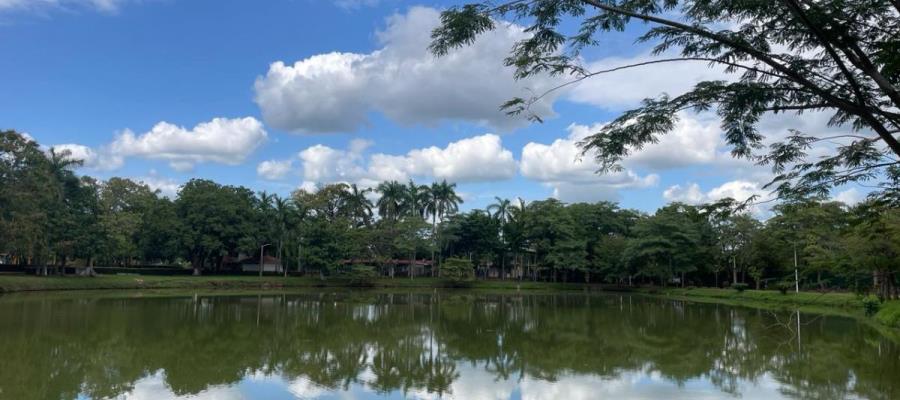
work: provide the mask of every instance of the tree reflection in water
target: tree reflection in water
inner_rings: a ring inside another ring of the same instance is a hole
[[[515,391],[523,398],[553,398],[553,393],[575,393],[580,386],[591,399],[621,383],[619,394],[687,398],[693,391],[746,398],[779,396],[791,398],[900,398],[900,347],[892,340],[849,318],[811,316],[797,329],[785,329],[791,314],[651,298],[614,295],[487,294],[463,292],[386,293],[349,291],[295,294],[135,298],[20,295],[0,297],[0,399],[53,399],[129,397],[149,382],[162,382],[154,387],[176,397],[236,388],[243,383],[271,379],[296,394],[347,392],[393,397],[510,397]]]

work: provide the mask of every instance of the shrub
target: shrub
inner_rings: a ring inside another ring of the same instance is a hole
[[[472,262],[466,259],[458,258],[448,258],[440,265],[440,276],[446,280],[453,287],[463,286],[474,280],[474,268]]]
[[[745,283],[732,283],[731,287],[739,292],[743,292],[749,288],[749,285]]]
[[[884,325],[896,328],[900,328],[900,301],[891,301],[881,305],[880,309],[875,316],[876,321]]]
[[[776,284],[777,289],[782,295],[786,295],[790,290],[794,288],[794,287],[793,283],[784,281],[783,281]]]
[[[878,313],[879,309],[881,305],[881,300],[875,296],[870,295],[862,298],[862,303],[866,316],[872,316]]]
[[[349,286],[369,287],[374,286],[374,282],[379,276],[378,272],[376,271],[374,267],[361,265],[352,265],[347,269],[339,270],[335,277],[346,281]]]

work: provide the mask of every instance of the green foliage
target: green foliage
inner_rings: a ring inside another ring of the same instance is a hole
[[[783,282],[778,282],[776,285],[777,290],[783,295],[785,295],[790,291],[795,288],[794,284],[791,282],[781,281]]]
[[[743,292],[749,288],[749,287],[750,286],[745,283],[741,283],[737,282],[736,283],[732,283],[731,288],[739,292]]]
[[[531,110],[533,104],[545,104],[545,95],[562,87],[606,73],[660,63],[706,63],[731,75],[728,79],[702,81],[686,92],[645,99],[639,107],[625,112],[579,143],[584,152],[592,153],[604,172],[620,170],[623,159],[672,131],[685,110],[716,112],[732,155],[771,166],[775,179],[769,184],[783,199],[796,199],[814,195],[827,195],[830,189],[850,182],[880,180],[881,190],[871,195],[887,202],[900,200],[900,142],[895,136],[900,117],[895,111],[900,107],[900,74],[897,39],[900,35],[896,0],[831,0],[810,3],[718,0],[708,1],[557,0],[531,1],[508,0],[499,2],[489,1],[452,7],[442,13],[440,26],[432,32],[431,52],[441,57],[460,47],[471,45],[478,36],[503,25],[501,18],[522,23],[529,34],[513,45],[503,64],[515,68],[515,78],[558,76],[565,82],[526,98],[514,98],[501,106],[510,114],[522,114],[539,122],[544,117]],[[596,46],[621,31],[644,30],[638,41],[650,45],[655,59],[594,71],[584,68],[583,49]],[[813,136],[793,129],[787,138],[769,138],[757,125],[770,113],[801,113],[811,111],[826,112],[831,126],[843,127],[848,133],[829,137]],[[813,160],[807,154],[826,154]]]
[[[372,287],[380,275],[374,267],[362,265],[353,265],[346,268],[340,269],[334,277],[343,280],[350,286],[361,287]]]
[[[443,261],[440,270],[441,278],[445,279],[455,285],[462,284],[475,279],[474,268],[472,262],[466,259],[458,258],[448,258]]]
[[[884,325],[896,328],[900,328],[900,302],[896,301],[889,302],[885,302],[878,312],[874,316],[875,320]]]
[[[873,316],[878,312],[882,302],[877,296],[870,295],[865,297],[861,300],[865,314],[868,316]]]

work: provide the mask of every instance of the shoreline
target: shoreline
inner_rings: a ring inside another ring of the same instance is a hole
[[[260,291],[322,288],[395,289],[454,289],[445,280],[434,278],[379,278],[365,285],[355,285],[345,279],[328,279],[322,280],[317,277],[245,276],[162,276],[140,275],[104,275],[93,277],[61,276],[42,277],[27,275],[0,275],[0,293],[85,291],[102,290],[155,290],[176,291],[180,289],[219,291]],[[807,292],[782,294],[777,291],[763,290],[748,290],[741,292],[731,289],[705,288],[673,288],[621,287],[596,284],[490,280],[486,281],[474,281],[459,289],[478,290],[552,292],[564,292],[583,291],[612,293],[619,292],[653,296],[679,300],[769,309],[782,309],[789,308],[816,313],[841,315],[856,318],[880,327],[895,331],[900,330],[900,299],[882,303],[878,313],[866,317],[860,297],[852,293],[834,292],[825,293]]]

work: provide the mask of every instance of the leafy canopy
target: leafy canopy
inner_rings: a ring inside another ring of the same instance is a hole
[[[523,22],[530,36],[514,45],[504,63],[515,68],[517,79],[542,74],[567,77],[570,81],[552,90],[604,73],[658,63],[699,62],[722,67],[731,79],[699,82],[688,92],[645,99],[639,107],[625,112],[579,143],[584,153],[592,153],[601,166],[600,172],[621,169],[620,160],[672,130],[682,111],[715,111],[733,155],[770,166],[777,177],[767,185],[786,199],[826,194],[832,187],[851,182],[879,180],[877,197],[884,201],[900,204],[900,143],[896,137],[900,129],[900,5],[896,0],[744,0],[516,0],[497,4],[490,2],[453,7],[442,14],[442,25],[432,32],[431,51],[442,56],[455,48],[472,44],[480,34],[495,28],[500,17]],[[599,44],[603,34],[624,30],[634,22],[648,23],[638,42],[651,44],[655,60],[593,72],[582,66],[581,51]],[[844,128],[847,132],[826,137],[793,130],[784,137],[766,137],[756,126],[766,113],[801,113],[811,111],[829,112],[831,126]],[[511,114],[525,113],[537,121],[541,119],[528,108],[547,93],[538,93],[530,98],[514,98],[502,106]],[[813,147],[826,147],[827,155],[814,159],[808,154]],[[578,21],[578,28],[567,32],[570,20]]]

